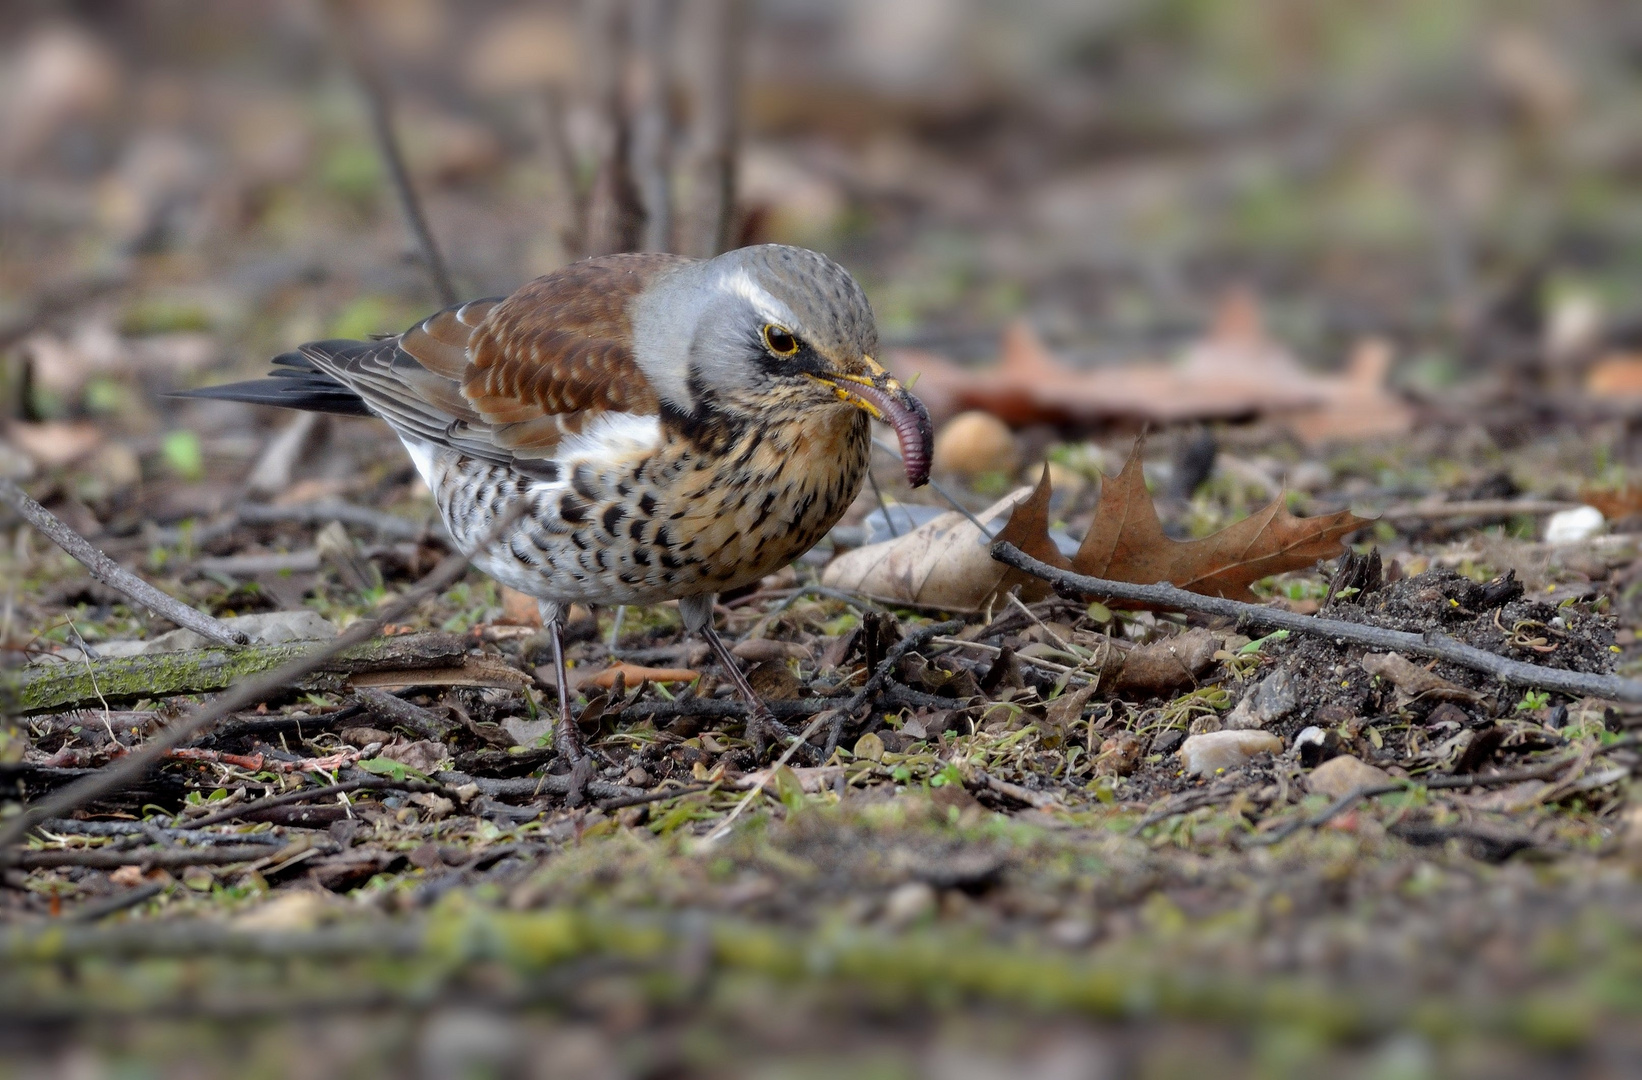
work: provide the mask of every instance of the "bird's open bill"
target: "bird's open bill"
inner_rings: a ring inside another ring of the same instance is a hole
[[[897,433],[907,478],[911,486],[918,487],[927,482],[932,458],[933,429],[931,418],[923,403],[868,357],[867,362],[874,372],[871,376],[844,374],[829,377],[813,376],[833,389],[839,398],[857,406],[876,418],[890,424]]]

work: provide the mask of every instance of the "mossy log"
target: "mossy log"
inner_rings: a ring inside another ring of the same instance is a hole
[[[712,970],[816,987],[827,984],[869,988],[875,1002],[947,1004],[967,1000],[1116,1019],[1145,1016],[1284,1026],[1327,1041],[1360,1040],[1411,1027],[1434,1039],[1472,1031],[1531,1047],[1566,1048],[1584,1043],[1602,1022],[1603,1007],[1584,993],[1522,994],[1495,1001],[1463,1001],[1452,995],[1408,995],[1327,987],[1307,980],[1268,977],[1255,982],[1208,967],[1181,969],[1160,958],[1160,949],[1116,945],[1091,955],[981,939],[972,932],[935,926],[899,935],[826,921],[809,930],[717,915],[685,919],[600,905],[514,912],[482,909],[459,901],[420,919],[385,919],[300,930],[249,930],[209,920],[135,920],[122,925],[18,927],[0,931],[0,1006],[10,1018],[80,1016],[101,1006],[139,1015],[144,1009],[201,1005],[185,987],[256,987],[258,1009],[282,999],[312,1007],[346,989],[355,999],[426,1003],[444,979],[461,994],[461,974],[491,963],[529,977],[597,958],[649,974],[643,985],[665,1001],[702,993],[697,985],[677,983],[678,958],[686,949],[702,951]],[[188,963],[189,977],[167,993],[150,965]],[[63,969],[90,964],[98,977],[63,980]]]
[[[315,648],[311,641],[234,648],[224,646],[132,657],[70,662],[0,674],[0,714],[21,715],[86,706],[220,691],[244,679],[275,668]],[[306,691],[333,691],[344,687],[352,676],[366,672],[422,670],[460,665],[469,642],[454,635],[429,633],[379,638],[343,651],[291,688]]]

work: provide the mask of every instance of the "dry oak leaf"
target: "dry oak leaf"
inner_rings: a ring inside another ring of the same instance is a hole
[[[1102,482],[1094,520],[1072,560],[1062,558],[1048,537],[1049,476],[1047,470],[1030,497],[1021,503],[998,539],[1007,540],[1040,561],[1089,576],[1144,585],[1166,582],[1192,592],[1250,602],[1259,600],[1248,587],[1266,576],[1309,568],[1320,559],[1333,559],[1345,550],[1344,536],[1371,523],[1348,510],[1313,518],[1297,518],[1285,508],[1281,494],[1256,513],[1201,540],[1175,540],[1165,535],[1141,470],[1141,453],[1146,441],[1138,440],[1121,472]]]
[[[1144,440],[1139,439],[1119,475],[1104,479],[1093,523],[1070,564],[1075,573],[1138,584],[1168,583],[1195,593],[1257,603],[1249,585],[1271,575],[1312,567],[1318,561],[1336,557],[1344,551],[1343,537],[1371,523],[1347,510],[1303,520],[1287,512],[1282,494],[1251,516],[1209,536],[1193,541],[1176,541],[1164,533],[1141,469]]]

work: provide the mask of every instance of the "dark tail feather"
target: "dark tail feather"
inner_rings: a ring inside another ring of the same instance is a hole
[[[267,378],[177,392],[168,396],[225,400],[341,415],[364,416],[374,415],[356,393],[317,368],[300,351],[279,355],[272,361],[277,367]]]

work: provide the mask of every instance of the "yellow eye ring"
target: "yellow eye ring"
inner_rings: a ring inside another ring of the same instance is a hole
[[[791,357],[799,351],[799,342],[789,330],[776,324],[767,324],[761,329],[764,346],[773,354],[780,357]]]

